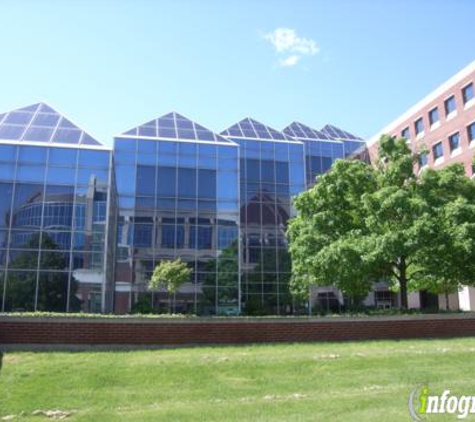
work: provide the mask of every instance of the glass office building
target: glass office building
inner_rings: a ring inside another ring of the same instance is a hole
[[[293,122],[282,130],[285,134],[303,143],[305,147],[305,167],[306,171],[305,176],[307,189],[311,187],[315,184],[317,176],[326,172],[330,169],[335,160],[346,157],[365,144],[363,140],[348,132],[342,130],[331,125],[326,125],[320,131],[298,122]]]
[[[70,311],[107,312],[113,310],[113,263],[106,251],[110,244],[116,242],[111,235],[110,224],[110,187],[111,151],[46,104],[39,103],[0,115],[0,290],[2,311]]]
[[[287,223],[294,213],[292,203],[294,196],[305,190],[304,165],[304,144],[280,132],[250,118],[245,118],[221,133],[240,146],[240,212],[242,255],[241,264],[241,291],[244,310],[247,314],[257,313],[261,314],[292,313],[292,299],[289,291],[290,269],[290,261],[285,234]]]
[[[240,313],[239,282],[239,243],[238,146],[233,142],[176,113],[170,113],[130,130],[114,139],[115,165],[119,198],[118,240],[116,271],[116,308],[120,313],[130,310],[168,312],[169,298],[165,290],[150,292],[146,285],[159,261],[179,258],[193,269],[192,277],[179,291],[173,299],[175,312],[203,314],[236,314]]]
[[[281,132],[248,117],[218,134],[176,113],[170,113],[115,136],[113,149],[103,145],[48,105],[39,103],[0,115],[0,311],[168,312],[171,306],[177,312],[203,315],[266,314],[286,314],[294,311],[289,285],[291,263],[285,233],[288,221],[294,215],[293,198],[314,184],[316,176],[328,170],[336,159],[345,157],[365,143],[359,138],[329,124],[318,131],[295,121]],[[164,289],[151,292],[146,286],[156,265],[162,261],[180,258],[192,269],[192,276],[172,298]]]

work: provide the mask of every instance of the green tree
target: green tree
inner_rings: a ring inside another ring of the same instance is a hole
[[[176,261],[161,261],[156,267],[148,284],[148,286],[151,290],[155,290],[162,286],[165,287],[169,295],[169,310],[171,313],[171,297],[175,298],[176,293],[182,284],[189,280],[192,271],[185,262],[184,264],[179,257]],[[173,300],[173,313],[175,310],[175,300]]]
[[[416,253],[416,260],[419,266],[414,272],[415,288],[424,289],[432,293],[445,295],[446,310],[449,308],[449,294],[457,292],[462,285],[474,285],[475,263],[475,187],[473,181],[466,177],[463,166],[458,163],[439,171],[428,169],[422,173],[418,186],[420,193],[430,206],[433,212],[433,219],[425,223],[431,226],[432,240],[427,246]]]
[[[295,205],[300,214],[290,222],[288,233],[292,258],[292,289],[294,294],[307,295],[310,284],[335,286],[350,296],[361,298],[369,292],[373,281],[387,279],[401,294],[401,306],[407,309],[407,292],[423,288],[436,293],[453,291],[461,284],[473,284],[472,276],[475,257],[475,228],[473,224],[475,214],[475,183],[465,176],[461,165],[450,166],[442,170],[425,170],[419,178],[414,170],[418,154],[413,154],[404,140],[383,135],[379,145],[379,162],[375,168],[361,162],[338,160],[327,174],[321,176],[314,187],[297,198]]]

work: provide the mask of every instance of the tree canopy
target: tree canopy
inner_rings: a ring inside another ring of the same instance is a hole
[[[379,144],[379,161],[375,167],[359,161],[337,160],[329,172],[319,177],[315,186],[297,197],[295,203],[298,214],[290,223],[288,231],[292,261],[292,276],[291,285],[293,293],[303,297],[307,296],[310,284],[325,286],[333,285],[352,297],[365,297],[374,281],[386,280],[401,293],[401,306],[407,309],[407,291],[426,290],[435,293],[452,293],[461,285],[473,285],[475,281],[475,182],[465,176],[463,165],[455,164],[440,170],[426,169],[419,174],[415,171],[418,153],[413,153],[403,138],[383,136]]]
[[[156,267],[148,284],[148,287],[152,290],[158,289],[159,287],[164,286],[169,293],[170,297],[176,293],[182,284],[188,281],[192,272],[191,268],[190,268],[178,258],[174,261],[161,261]]]

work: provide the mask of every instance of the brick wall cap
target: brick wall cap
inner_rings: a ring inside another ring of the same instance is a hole
[[[334,324],[352,322],[357,323],[387,321],[418,321],[422,320],[426,321],[435,320],[475,320],[475,312],[463,312],[465,313],[441,314],[426,314],[383,316],[321,317],[205,317],[179,318],[173,317],[169,318],[163,317],[158,318],[148,317],[143,318],[139,317],[78,317],[56,316],[28,316],[0,315],[0,323],[7,323],[11,322],[18,323],[24,322],[29,323],[49,324],[60,323],[99,324],[199,324],[266,324],[270,323],[285,324],[298,324],[313,323]]]

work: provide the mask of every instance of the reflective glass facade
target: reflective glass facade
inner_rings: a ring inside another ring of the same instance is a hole
[[[113,283],[106,284],[106,272],[112,278],[112,268],[108,267],[106,249],[109,238],[108,225],[111,151],[99,146],[73,145],[67,142],[61,143],[58,135],[53,134],[55,143],[40,138],[36,143],[24,140],[0,140],[0,286],[2,311],[54,311],[59,312],[74,311],[103,312],[112,310],[113,294]],[[18,115],[32,119],[47,118],[58,123],[62,117],[52,110],[43,108],[29,112],[11,112],[6,117],[7,121],[16,121]],[[18,131],[23,127],[17,124]]]
[[[115,138],[113,150],[104,146],[50,106],[39,103],[0,115],[0,303],[2,311],[168,312],[172,305],[175,312],[203,315],[266,314],[291,314],[294,308],[289,291],[291,265],[285,235],[288,220],[294,215],[293,200],[296,195],[313,185],[317,176],[328,170],[336,159],[345,157],[363,144],[361,139],[330,124],[318,131],[295,121],[281,132],[247,117],[219,135],[177,113],[170,113],[129,130]],[[189,281],[171,298],[164,289],[152,292],[146,287],[154,269],[161,261],[179,258],[193,270]]]
[[[248,314],[276,314],[292,312],[292,299],[289,291],[290,269],[290,261],[285,234],[288,220],[294,214],[292,203],[294,197],[305,189],[304,164],[304,144],[251,119],[245,119],[227,130],[223,134],[233,133],[240,136],[229,136],[240,148],[240,211],[242,252],[241,267],[241,290],[243,311]]]
[[[315,184],[317,176],[326,172],[330,169],[335,160],[346,157],[361,147],[365,145],[364,141],[352,134],[330,125],[326,125],[321,131],[317,130],[298,122],[294,122],[283,130],[284,133],[298,140],[304,144],[305,151],[306,187],[309,188]]]
[[[121,300],[129,300],[131,309],[140,311],[151,308],[159,312],[168,312],[169,298],[165,291],[149,292],[146,287],[154,268],[160,261],[179,258],[193,269],[192,277],[179,291],[173,301],[176,312],[204,314],[239,314],[239,247],[238,146],[179,115],[173,113],[127,132],[129,134],[115,138],[115,165],[119,198],[118,240],[116,272],[117,287],[123,291]],[[162,130],[169,138],[155,137],[160,132],[157,128]],[[154,138],[139,136],[132,133],[147,133]],[[122,302],[118,305],[126,308],[127,304]]]

